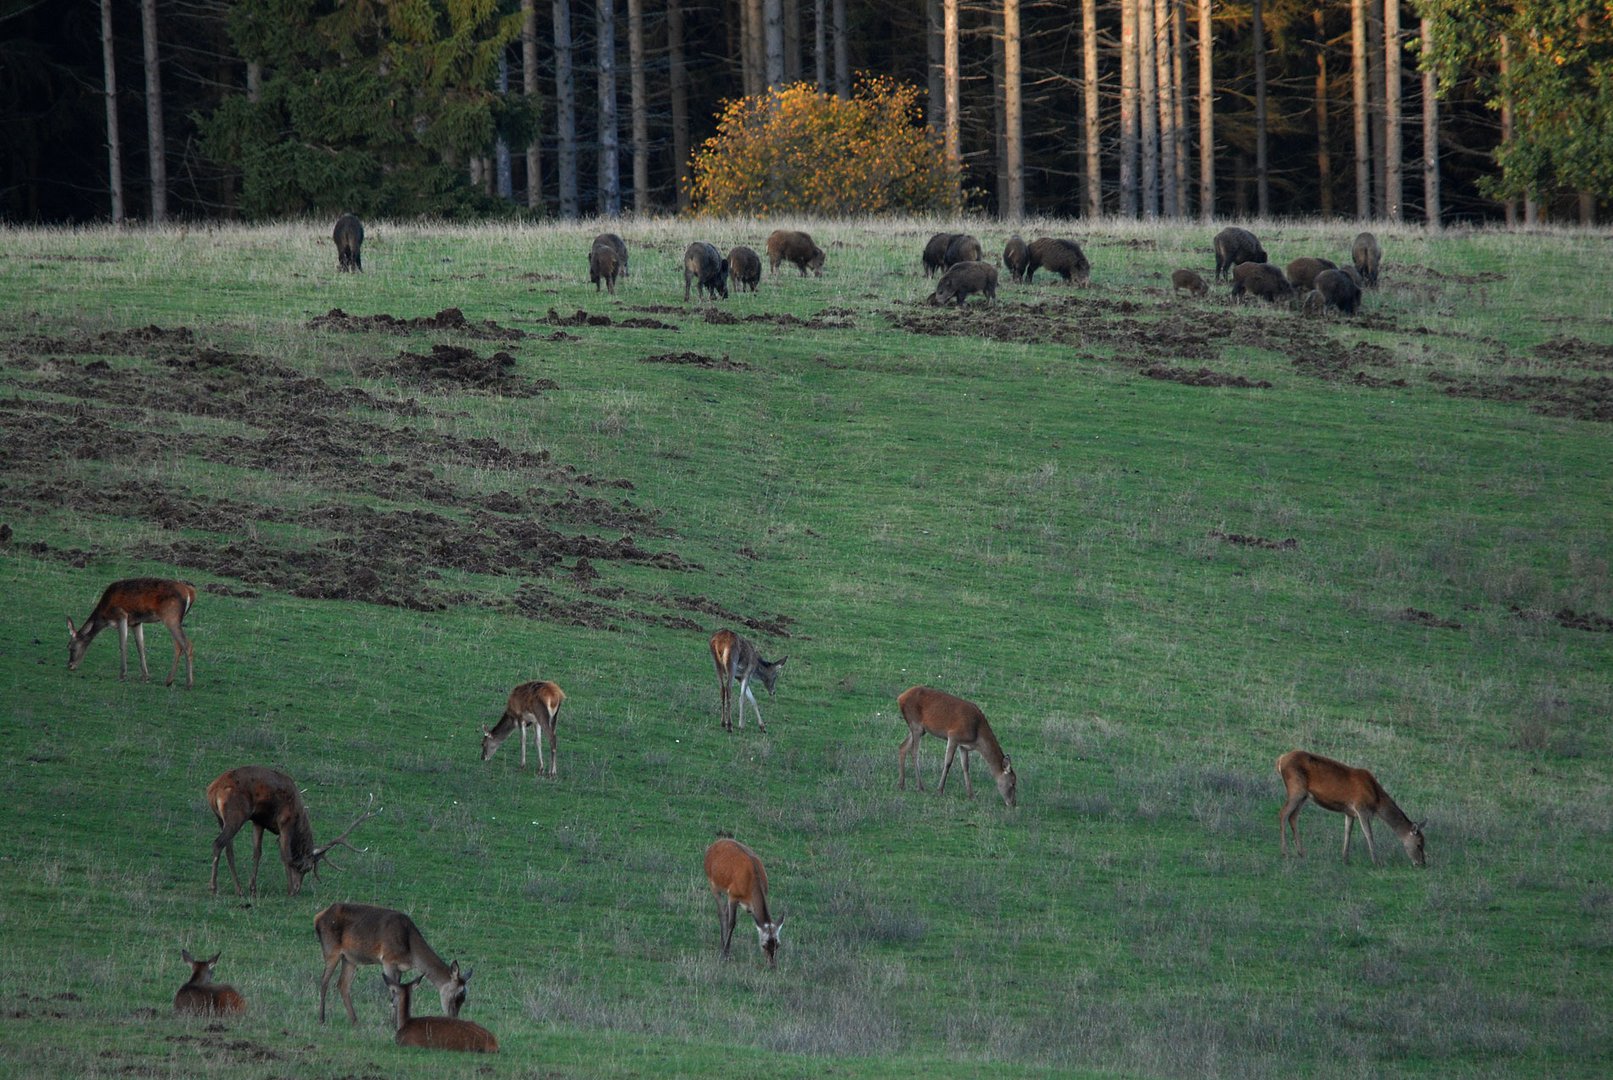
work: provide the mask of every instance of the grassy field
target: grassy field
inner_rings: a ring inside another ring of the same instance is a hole
[[[806,223],[829,255],[823,278],[765,274],[758,294],[685,305],[679,257],[691,238],[762,248],[771,223],[621,222],[633,269],[612,299],[585,282],[593,224],[489,229],[370,224],[362,275],[337,275],[328,223],[124,233],[10,230],[0,233],[0,753],[9,782],[0,820],[0,955],[15,984],[0,1030],[0,1073],[22,1076],[871,1076],[1605,1076],[1613,1066],[1613,736],[1613,324],[1608,233],[1425,232],[1384,226],[1384,281],[1356,320],[1170,295],[1172,268],[1211,269],[1210,227],[1033,222],[1021,231],[1078,238],[1094,264],[1092,288],[1002,283],[997,305],[934,309],[917,256],[938,222]],[[360,1023],[319,1026],[315,912],[339,899],[406,909],[440,953],[476,969],[465,1015],[498,1034],[498,1058],[467,1060],[396,1048],[377,968],[354,983]],[[321,840],[377,802],[340,865],[290,899],[271,837],[256,903],[206,890],[214,825],[202,791],[222,770],[268,764],[298,778]],[[1368,767],[1428,835],[1429,867],[1413,869],[1386,827],[1376,831],[1382,865],[1338,859],[1342,817],[1305,810],[1306,859],[1278,856],[1276,756],[1296,745]],[[151,573],[195,583],[196,688],[165,688],[167,633],[148,634],[156,681],[118,681],[115,632],[66,672],[62,615],[82,619],[108,581]],[[1019,772],[1019,809],[1006,810],[977,762],[972,802],[955,776],[938,798],[939,744],[922,747],[928,793],[896,790],[897,693],[924,682],[981,704]],[[700,855],[720,830],[761,852],[784,930],[778,970],[769,972],[744,915],[725,963]],[[540,677],[564,686],[558,780],[522,772],[514,741],[483,764],[478,741],[516,683]],[[788,662],[759,730],[720,731],[707,637],[728,625]],[[250,1011],[226,1024],[173,1017],[183,949],[211,955]],[[1273,259],[1347,254],[1353,226],[1255,224]],[[971,222],[991,254],[1005,230]]]

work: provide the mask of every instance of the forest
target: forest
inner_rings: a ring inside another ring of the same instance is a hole
[[[800,84],[845,98],[871,78],[917,87],[922,122],[963,177],[953,207],[1014,220],[1027,214],[1124,217],[1311,216],[1458,223],[1596,222],[1613,186],[1613,10],[1588,0],[1529,0],[1493,5],[1464,0],[1354,0],[1302,5],[1291,0],[810,0],[350,0],[3,0],[0,4],[1,219],[15,224],[240,219],[340,212],[449,218],[647,214],[689,210],[689,164],[728,102]]]

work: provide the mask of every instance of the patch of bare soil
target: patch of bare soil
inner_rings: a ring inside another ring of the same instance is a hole
[[[637,329],[678,330],[678,326],[650,318],[630,317],[618,321],[615,325],[621,328]]]
[[[241,1060],[254,1061],[271,1061],[284,1060],[285,1055],[269,1046],[246,1039],[220,1038],[218,1034],[205,1035],[173,1034],[165,1037],[166,1042],[182,1044],[194,1044],[207,1052],[225,1055]],[[207,1030],[212,1033],[217,1025],[212,1025]]]
[[[1443,619],[1429,612],[1407,606],[1394,616],[1399,620],[1430,628],[1459,630],[1463,628],[1460,622],[1450,619]]]
[[[1536,609],[1527,609],[1513,605],[1508,608],[1515,617],[1531,621],[1542,621],[1553,618],[1561,627],[1592,632],[1613,632],[1613,618],[1594,612],[1577,612],[1570,608],[1563,608],[1553,612]]]
[[[1427,378],[1448,395],[1486,400],[1520,403],[1544,415],[1605,422],[1613,420],[1613,376],[1597,376],[1581,379],[1550,375],[1518,375],[1487,377],[1463,377],[1440,371],[1430,371]]]
[[[1228,533],[1218,530],[1212,530],[1208,533],[1209,537],[1229,544],[1275,550],[1293,550],[1298,548],[1298,539],[1288,538],[1278,541],[1262,537],[1244,534]]]
[[[1552,338],[1535,346],[1533,350],[1534,354],[1553,365],[1595,371],[1613,371],[1613,345],[1591,343],[1570,335],[1565,335]]]
[[[640,362],[652,364],[667,364],[690,365],[710,369],[733,371],[751,371],[751,365],[740,361],[732,361],[726,352],[720,359],[693,352],[682,353],[657,355],[642,358]]]
[[[566,327],[585,326],[611,326],[612,322],[610,316],[601,314],[597,315],[591,315],[584,310],[578,309],[574,315],[562,316],[554,308],[550,308],[546,316],[542,321],[549,325]]]
[[[713,307],[705,309],[703,316],[705,323],[713,325],[734,325],[740,321],[738,317],[726,311]]]
[[[1273,384],[1267,380],[1251,380],[1243,376],[1225,374],[1201,367],[1197,371],[1161,364],[1155,364],[1141,370],[1139,374],[1147,378],[1176,382],[1191,386],[1206,387],[1271,388]]]
[[[503,327],[489,319],[477,324],[470,323],[458,307],[449,307],[433,315],[405,319],[384,313],[367,316],[350,315],[339,308],[333,308],[326,315],[313,317],[307,325],[311,329],[325,329],[349,332],[411,333],[417,331],[449,331],[480,340],[519,340],[527,335],[520,329]]]
[[[362,373],[375,377],[391,378],[432,391],[461,392],[470,391],[489,392],[511,397],[533,397],[546,390],[556,389],[558,384],[548,379],[525,380],[515,377],[516,357],[502,350],[484,358],[468,347],[439,343],[433,345],[430,355],[401,352],[392,360],[369,360],[360,366]]]

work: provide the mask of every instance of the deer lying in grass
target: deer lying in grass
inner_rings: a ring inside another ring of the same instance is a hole
[[[982,711],[973,703],[926,686],[914,686],[899,696],[897,705],[910,730],[899,749],[899,789],[905,789],[906,757],[912,754],[917,787],[923,791],[918,752],[921,739],[926,732],[946,741],[947,747],[937,795],[942,791],[957,750],[963,750],[963,776],[968,797],[973,797],[969,768],[971,752],[978,752],[994,776],[999,793],[1009,808],[1017,806],[1017,777],[1008,754],[1004,753]]]
[[[394,1041],[399,1045],[431,1049],[491,1053],[498,1052],[498,1042],[493,1034],[476,1023],[451,1017],[410,1017],[411,989],[422,980],[424,974],[407,983],[383,971],[383,980],[394,994],[397,1028]]]
[[[515,728],[520,729],[521,767],[525,768],[527,730],[534,727],[534,742],[539,760],[539,773],[544,770],[542,739],[547,737],[551,757],[547,773],[552,777],[557,775],[556,725],[559,711],[566,695],[554,682],[532,681],[517,686],[510,694],[504,714],[491,730],[484,727],[481,753],[483,762],[490,759]]]
[[[1344,814],[1346,824],[1342,857],[1347,863],[1353,826],[1359,819],[1374,865],[1378,862],[1373,845],[1372,818],[1382,818],[1398,836],[1407,854],[1417,867],[1425,866],[1424,836],[1421,825],[1410,820],[1368,770],[1351,767],[1335,760],[1295,749],[1277,758],[1276,769],[1285,784],[1287,799],[1279,814],[1280,849],[1287,854],[1287,831],[1292,831],[1298,854],[1303,857],[1304,851],[1297,824],[1297,815],[1308,797],[1324,809]]]
[[[745,713],[744,704],[748,700],[755,713],[758,726],[765,734],[765,726],[755,699],[748,686],[751,679],[759,676],[770,697],[774,696],[778,676],[788,657],[772,662],[765,661],[751,642],[731,630],[723,629],[715,633],[710,640],[710,648],[719,681],[721,700],[720,713],[723,730],[732,731],[732,685],[737,682],[739,687],[739,727],[743,726]]]
[[[174,1000],[174,1010],[179,1013],[209,1015],[244,1012],[246,1008],[244,999],[233,987],[212,982],[212,969],[222,953],[217,953],[210,959],[198,960],[186,950],[182,950],[182,958],[192,967],[192,975],[176,994]]]
[[[760,946],[772,967],[776,967],[776,956],[780,943],[779,935],[784,919],[772,922],[767,903],[767,876],[760,859],[752,849],[732,839],[722,838],[712,843],[705,852],[704,868],[717,903],[721,935],[721,956],[728,957],[737,918],[737,911],[741,906],[750,911],[756,924]]]
[[[449,1017],[457,1017],[467,998],[467,984],[474,969],[461,972],[458,962],[445,963],[426,941],[409,915],[395,910],[362,904],[336,903],[317,913],[314,924],[326,966],[320,984],[320,1023],[325,1023],[328,985],[339,964],[338,989],[352,1024],[358,1023],[349,988],[359,965],[381,964],[384,979],[397,977],[399,970],[417,969],[437,987],[444,1013]]]
[[[220,854],[225,854],[238,894],[244,896],[235,863],[232,838],[250,821],[254,829],[252,874],[249,889],[254,898],[257,894],[257,882],[264,830],[277,835],[288,882],[288,895],[295,896],[300,891],[305,873],[313,872],[317,878],[319,863],[338,844],[358,851],[345,840],[355,827],[381,811],[372,808],[353,821],[339,836],[325,845],[315,846],[308,812],[296,783],[288,775],[262,766],[245,766],[221,773],[207,788],[206,801],[219,823],[221,831],[213,843],[210,891],[216,894]]]
[[[173,640],[174,657],[165,685],[172,685],[181,656],[186,660],[187,688],[194,685],[193,648],[182,628],[182,622],[195,601],[196,591],[191,585],[180,581],[150,578],[138,578],[115,582],[107,587],[90,616],[78,627],[67,617],[70,635],[68,670],[76,670],[90,644],[99,632],[110,626],[117,626],[120,643],[120,680],[127,677],[127,643],[130,627],[134,629],[143,679],[149,681],[146,649],[143,637],[143,624],[161,622],[167,627]]]

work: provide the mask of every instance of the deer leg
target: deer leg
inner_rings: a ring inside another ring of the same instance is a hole
[[[187,687],[193,687],[193,650],[177,619],[167,625],[173,639],[174,649],[174,656],[169,675],[165,685],[172,685],[181,656],[185,656],[187,669]]]
[[[945,783],[959,746],[953,739],[949,738],[947,742],[947,747],[943,765],[943,769],[937,791],[938,796],[943,792]]]
[[[326,960],[320,984],[320,1000],[319,1019],[321,1024],[326,1023],[326,1002],[328,987],[332,976],[338,967],[344,962],[343,955],[339,949],[333,949]]]
[[[147,660],[147,653],[143,635],[143,624],[136,623],[133,627],[135,639],[138,651],[143,681],[149,681],[149,672]]]
[[[120,650],[120,680],[126,679],[127,673],[127,648],[129,627],[126,619],[119,619],[117,626],[119,634]]]
[[[716,899],[718,909],[721,939],[720,952],[721,957],[728,957],[731,939],[734,930],[736,905],[727,898],[720,895]]]
[[[1369,851],[1369,855],[1374,865],[1378,865],[1373,841],[1372,822],[1372,816],[1368,814],[1360,817],[1361,826]]]
[[[1306,793],[1302,792],[1295,795],[1291,795],[1279,813],[1280,850],[1285,856],[1287,852],[1288,829],[1292,831],[1295,843],[1299,856],[1303,857],[1304,851],[1297,824],[1297,816],[1307,797]]]
[[[899,747],[898,755],[899,765],[899,790],[905,790],[905,774],[907,758],[912,738],[911,732],[909,736],[905,737]]]
[[[748,687],[748,681],[742,685],[743,695],[744,699],[749,701],[755,714],[757,723],[760,730],[765,733],[766,729],[762,719],[756,699]],[[742,700],[740,704],[741,714],[741,721],[743,721],[743,712],[744,704]]]
[[[558,777],[557,727],[554,717],[551,717],[548,723],[539,734],[546,735],[549,745],[549,756],[550,760],[548,772],[551,777]],[[540,748],[540,768],[542,764],[541,746]]]
[[[1343,848],[1343,861],[1347,863],[1349,858],[1349,850],[1352,832],[1355,822],[1353,813],[1346,811],[1344,815],[1346,824]]]
[[[726,676],[720,676],[720,714],[722,730],[732,731],[731,718],[731,690],[730,679]]]
[[[218,868],[220,853],[226,854],[228,863],[238,894],[244,896],[238,874],[233,849],[233,838],[241,826],[237,825],[233,828],[223,825],[221,820],[221,831],[213,844],[212,871],[210,881],[210,892],[216,894],[217,888]]]
[[[966,790],[966,796],[971,799],[973,798],[970,770],[971,751],[966,747],[961,747],[962,755],[962,769]]]
[[[351,986],[359,965],[344,956],[342,970],[338,979],[338,990],[350,1019],[351,1025],[356,1027],[357,1022],[356,1011],[353,1005],[351,994]]]
[[[526,747],[527,741],[527,714],[524,714],[516,720],[520,738],[520,764],[523,771],[526,765],[527,755]]]
[[[253,866],[249,888],[251,894],[255,899],[257,895],[257,882],[261,858],[264,828],[254,823]]]

